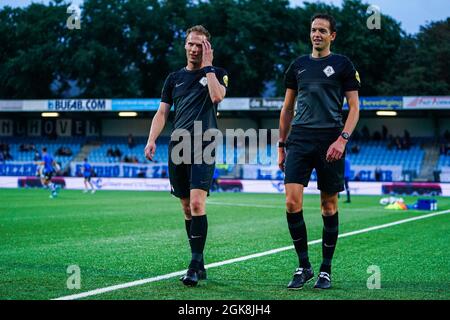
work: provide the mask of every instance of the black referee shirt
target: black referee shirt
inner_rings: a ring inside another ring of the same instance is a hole
[[[185,129],[192,133],[194,129],[194,121],[201,121],[203,132],[211,128],[217,129],[217,104],[213,104],[209,94],[206,75],[202,69],[191,71],[184,68],[170,74],[167,78],[163,87],[161,101],[174,106],[175,115],[174,122],[174,129]],[[216,76],[219,82],[226,87],[228,86],[228,78],[227,73],[223,68],[214,67]]]
[[[290,65],[285,74],[285,86],[298,92],[296,113],[292,122],[292,126],[297,126],[305,128],[339,128],[344,126],[342,110],[345,94],[348,91],[358,91],[360,88],[360,80],[359,75],[352,63],[347,57],[342,55],[332,53],[326,57],[320,58],[314,58],[310,55],[305,55],[298,58]]]

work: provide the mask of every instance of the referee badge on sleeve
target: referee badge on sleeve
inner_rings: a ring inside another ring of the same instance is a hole
[[[226,75],[223,76],[223,81],[226,87],[228,87],[228,76]]]
[[[355,71],[355,77],[359,84],[361,84],[360,76],[358,72],[359,71]]]

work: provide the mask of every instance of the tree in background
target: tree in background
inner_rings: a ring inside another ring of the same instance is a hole
[[[410,35],[403,38],[400,48],[395,54],[395,58],[388,71],[389,73],[387,79],[381,83],[380,90],[387,95],[448,95],[450,91],[450,73],[448,67],[448,58],[450,55],[450,17],[445,20],[431,23],[421,28],[419,33],[413,36]]]
[[[338,35],[332,50],[349,56],[359,70],[363,84],[361,95],[449,94],[449,77],[445,65],[449,51],[449,20],[424,26],[416,36],[407,35],[402,31],[398,22],[382,14],[381,30],[369,30],[366,25],[368,5],[358,0],[344,0],[342,8],[322,3],[305,3],[300,7],[291,7],[288,0],[217,0],[205,1],[183,0],[85,0],[82,7],[81,30],[70,30],[66,27],[68,0],[55,0],[48,5],[34,4],[24,8],[2,8],[0,12],[0,97],[17,99],[67,97],[87,98],[94,97],[108,98],[159,97],[163,83],[169,72],[185,66],[184,40],[186,28],[196,24],[203,24],[213,34],[214,63],[227,69],[230,75],[229,97],[270,95],[282,96],[284,71],[295,57],[311,52],[309,37],[310,19],[315,12],[327,12],[335,16],[338,22]]]
[[[213,36],[212,43],[215,56],[215,63],[226,68],[230,75],[230,84],[228,96],[260,96],[264,90],[266,82],[276,80],[284,71],[284,67],[290,54],[290,42],[297,37],[297,27],[293,10],[289,6],[289,1],[285,0],[274,1],[270,0],[213,0],[208,3],[202,2],[187,14],[186,24],[190,25],[202,23],[209,29]]]
[[[69,85],[61,77],[64,72],[67,50],[66,42],[68,33],[65,27],[66,20],[60,18],[66,16],[66,7],[52,3],[48,6],[33,4],[23,9],[13,9],[9,7],[3,8],[0,12],[0,98],[7,98],[27,99],[34,98],[46,98],[60,95]],[[60,79],[58,87],[52,92],[51,87]]]

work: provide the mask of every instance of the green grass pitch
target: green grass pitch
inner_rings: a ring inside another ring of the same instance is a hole
[[[0,299],[51,299],[184,270],[190,259],[183,218],[178,200],[163,192],[100,191],[95,194],[84,194],[80,191],[62,190],[58,198],[53,200],[48,198],[49,192],[44,190],[0,189]],[[313,283],[308,284],[303,290],[292,292],[285,289],[297,264],[295,252],[291,250],[208,269],[208,279],[195,288],[185,288],[176,277],[92,296],[86,299],[266,299],[450,299],[450,214],[444,214],[339,239],[333,263],[333,289],[325,292],[312,289]],[[284,195],[214,193],[209,197],[207,208],[209,228],[205,254],[206,264],[217,262],[292,245],[285,218]],[[355,196],[351,204],[343,203],[345,196],[340,199],[340,234],[427,214],[419,211],[388,211],[379,204],[379,196]],[[320,239],[322,227],[318,196],[305,196],[304,209],[309,241]],[[68,265],[78,265],[81,272],[81,289],[67,289]],[[366,285],[370,274],[366,271],[373,264],[381,269],[381,289],[369,290]],[[309,247],[311,261],[317,274],[321,258],[321,244],[314,244]],[[450,198],[440,197],[438,201],[439,212],[450,208]],[[405,197],[407,204],[415,203],[416,198]]]

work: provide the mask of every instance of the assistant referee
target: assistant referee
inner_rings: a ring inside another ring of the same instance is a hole
[[[323,223],[322,248],[322,261],[315,288],[324,289],[331,289],[331,264],[338,237],[338,193],[344,190],[344,161],[346,145],[359,119],[359,104],[358,91],[360,87],[359,75],[351,61],[347,57],[330,52],[331,43],[336,39],[336,23],[334,18],[327,14],[316,14],[311,20],[310,39],[312,43],[312,54],[301,56],[291,63],[285,74],[286,95],[280,117],[280,138],[278,148],[278,164],[285,173],[286,211],[288,226],[299,260],[299,266],[295,271],[292,281],[288,285],[288,289],[301,289],[305,283],[313,279],[314,273],[308,257],[307,232],[303,214],[303,189],[307,187],[313,168],[317,173],[318,187],[320,194]],[[349,106],[349,113],[344,125],[342,108],[345,96]],[[295,113],[294,108],[296,97],[297,103]]]
[[[190,161],[180,163],[172,157],[172,151],[178,144],[174,138],[177,131],[184,131],[189,133],[193,146],[197,142],[204,148],[202,136],[194,136],[194,126],[195,122],[201,123],[202,133],[210,129],[217,129],[217,112],[218,104],[224,99],[228,82],[228,75],[224,69],[213,66],[213,51],[210,41],[210,34],[207,29],[199,24],[188,29],[186,33],[185,45],[187,65],[180,70],[170,73],[165,82],[162,93],[159,109],[153,119],[147,144],[144,151],[147,158],[153,159],[156,149],[156,140],[166,124],[171,106],[174,105],[175,114],[173,124],[172,140],[169,146],[169,176],[171,187],[171,193],[180,200],[185,219],[186,230],[191,249],[192,257],[186,274],[181,279],[186,286],[196,286],[199,280],[206,279],[203,254],[207,236],[208,223],[206,213],[205,202],[212,184],[215,164],[203,160],[197,163],[195,154],[187,155]]]

